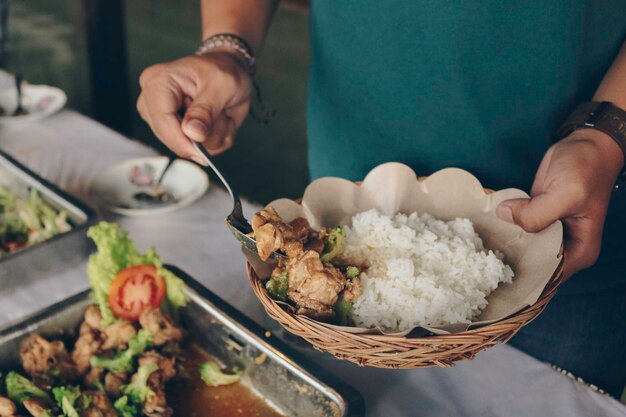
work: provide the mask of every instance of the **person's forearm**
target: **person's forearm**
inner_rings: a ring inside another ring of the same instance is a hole
[[[594,101],[607,101],[612,103],[622,109],[626,110],[626,43],[624,43],[616,58],[603,79],[593,98]]]
[[[272,17],[279,0],[202,0],[202,23],[203,39],[215,34],[222,33],[232,33],[242,37],[248,42],[255,52],[259,51],[261,47]]]

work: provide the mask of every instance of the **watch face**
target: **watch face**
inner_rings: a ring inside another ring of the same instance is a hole
[[[616,182],[614,186],[614,192],[616,192],[623,191],[626,187],[626,169],[624,169],[620,174],[618,177]]]
[[[584,127],[585,126],[593,128],[597,125],[598,121],[603,120],[605,115],[606,110],[610,108],[611,103],[607,102],[601,102],[590,111],[588,112],[587,117],[584,123]]]

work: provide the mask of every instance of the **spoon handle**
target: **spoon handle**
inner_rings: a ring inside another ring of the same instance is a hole
[[[22,111],[22,78],[21,74],[17,73],[15,76],[15,82],[17,93],[17,104],[13,114],[13,116],[15,116],[19,115]]]
[[[245,229],[244,233],[251,231],[251,227],[245,218],[243,213],[241,201],[239,196],[226,180],[223,175],[213,162],[210,155],[206,149],[194,141],[190,141],[198,153],[207,163],[219,178],[229,193],[233,202],[233,210],[228,217],[238,222],[236,226],[240,229]]]
[[[175,160],[175,158],[168,158],[168,161],[157,180],[156,185],[159,186],[162,182],[165,175],[168,171],[169,169],[172,165]]]

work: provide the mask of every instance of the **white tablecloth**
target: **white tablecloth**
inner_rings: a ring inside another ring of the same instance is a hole
[[[562,416],[567,417],[626,416],[626,407],[617,401],[593,391],[510,346],[504,344],[480,353],[475,360],[460,363],[452,369],[393,370],[364,368],[317,354],[314,358],[315,362],[358,389],[366,399],[367,416],[386,417],[427,416],[506,416],[511,417]],[[175,264],[262,325],[267,323],[265,314],[248,285],[244,267],[244,261],[237,244],[223,225],[223,219],[230,210],[230,202],[226,192],[213,185],[206,196],[192,206],[171,214],[151,217],[128,218],[103,215],[108,219],[120,222],[142,249],[153,244],[166,262]],[[139,144],[128,140],[103,126],[72,111],[66,110],[38,124],[17,130],[0,129],[0,148],[8,152],[30,168],[77,197],[87,201],[87,186],[97,173],[111,164],[132,157],[149,155],[154,152]],[[0,291],[0,326],[87,288],[84,263],[57,275],[47,276],[18,288]],[[246,203],[247,214],[251,214],[254,208]],[[0,86],[7,82],[0,72]]]

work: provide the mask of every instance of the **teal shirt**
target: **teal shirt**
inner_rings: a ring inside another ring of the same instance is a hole
[[[626,33],[626,1],[604,0],[489,1],[397,0],[376,1],[360,0],[313,0],[311,11],[311,38],[312,46],[307,115],[310,171],[312,177],[337,176],[358,180],[379,163],[397,161],[408,164],[421,176],[445,167],[456,166],[472,172],[489,188],[519,187],[528,191],[541,158],[551,143],[551,133],[579,102],[589,100],[620,47]],[[624,195],[613,198],[606,230],[603,254],[597,267],[579,275],[569,287],[573,291],[593,289],[625,281],[619,261],[625,249],[626,231],[626,204]]]

